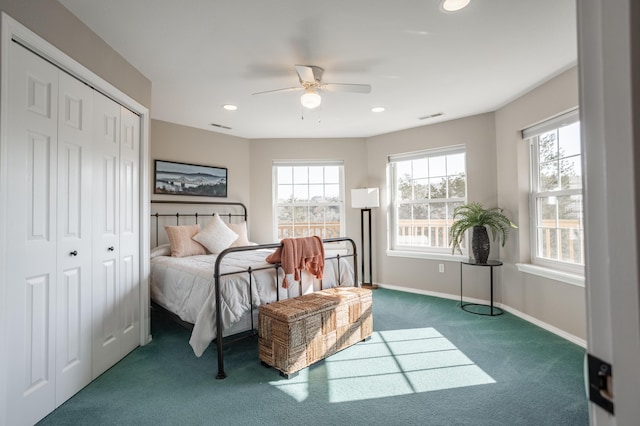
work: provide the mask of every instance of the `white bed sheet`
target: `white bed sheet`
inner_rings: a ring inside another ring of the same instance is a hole
[[[196,356],[200,356],[216,336],[214,268],[217,255],[203,255],[180,258],[165,256],[156,256],[151,259],[151,299],[186,322],[194,324],[190,342]],[[221,277],[221,298],[223,334],[227,335],[243,331],[236,326],[242,318],[247,318],[250,311],[248,273],[242,273]],[[281,288],[283,274],[280,269],[277,284],[274,278],[275,273],[273,269],[259,271],[252,271],[252,300],[254,308],[276,300],[276,285],[281,299],[320,290],[320,280],[303,271],[301,283],[293,282],[293,276],[288,277],[289,285],[287,290]],[[273,266],[264,262],[271,250],[256,250],[227,254],[221,267],[221,273],[244,270],[250,266],[255,269],[264,266]],[[350,261],[342,257],[340,261],[340,277],[338,277],[337,259],[326,260],[322,285],[324,289],[334,287],[339,283],[343,286],[354,286],[353,269]]]

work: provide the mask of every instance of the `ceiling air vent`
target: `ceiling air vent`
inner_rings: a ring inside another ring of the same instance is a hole
[[[433,114],[420,117],[419,116],[419,120],[431,119],[432,118],[438,117],[443,115],[443,113],[439,112],[441,113],[435,113]]]
[[[229,130],[233,129],[230,127],[215,123],[210,123],[211,126],[220,128],[228,130]]]

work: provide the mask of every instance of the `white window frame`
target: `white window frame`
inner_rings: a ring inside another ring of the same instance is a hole
[[[274,219],[272,232],[274,240],[278,241],[278,207],[283,206],[294,206],[298,207],[303,206],[309,207],[318,206],[339,206],[340,210],[340,237],[346,236],[345,217],[345,203],[344,162],[340,160],[277,160],[272,162],[272,185],[273,215]],[[339,166],[339,201],[335,202],[323,202],[315,203],[311,202],[281,203],[278,202],[278,167],[312,167],[315,166]]]
[[[466,244],[464,246],[462,257],[458,256],[459,252],[452,254],[449,242],[449,226],[447,225],[444,232],[444,237],[446,241],[446,247],[438,247],[402,244],[397,241],[397,215],[399,204],[396,191],[397,181],[395,163],[400,162],[419,159],[425,159],[447,155],[464,154],[464,167],[465,193],[464,197],[449,197],[445,198],[412,200],[410,203],[405,201],[401,204],[424,203],[448,203],[455,202],[466,205],[468,192],[466,145],[456,145],[452,146],[388,156],[388,191],[390,195],[388,237],[389,244],[387,252],[391,256],[398,256],[432,258],[436,259],[465,258],[467,253]],[[453,211],[448,213],[451,217]]]
[[[582,203],[584,207],[584,196],[583,185],[579,188],[545,191],[539,191],[537,186],[539,182],[538,143],[538,137],[545,133],[579,122],[579,113],[577,109],[563,114],[526,129],[522,133],[522,137],[529,143],[530,153],[530,193],[529,195],[531,264],[584,277],[584,264],[570,262],[540,257],[538,249],[538,218],[537,199],[555,196],[582,195]],[[582,251],[584,260],[584,234],[583,232]],[[558,250],[562,250],[560,240],[557,240]],[[581,220],[583,224],[582,228],[584,233],[584,210]],[[584,178],[584,167],[581,172]]]

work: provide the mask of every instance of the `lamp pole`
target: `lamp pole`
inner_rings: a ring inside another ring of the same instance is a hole
[[[374,289],[378,287],[377,285],[373,284],[372,273],[372,229],[371,218],[372,212],[371,208],[362,208],[361,211],[361,246],[363,251],[362,256],[362,287]],[[364,226],[365,212],[367,213],[368,219],[368,231],[367,235],[368,241],[368,250],[365,257],[365,237]],[[368,283],[365,278],[365,258],[368,260],[369,278]]]
[[[362,281],[362,287],[374,289],[379,286],[373,284],[372,263],[372,207],[379,207],[379,192],[378,188],[357,188],[351,190],[352,200],[352,208],[360,208],[361,212],[361,245],[362,255],[361,259]],[[368,215],[368,224],[366,236],[368,239],[368,251],[365,247],[365,211]],[[365,263],[368,263],[369,277],[367,282],[365,271]],[[353,266],[357,268],[358,265]]]

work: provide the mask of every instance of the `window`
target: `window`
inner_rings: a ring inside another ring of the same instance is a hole
[[[391,222],[390,241],[392,250],[401,250],[451,253],[449,242],[449,228],[452,222],[453,209],[466,203],[466,168],[464,147],[458,146],[445,149],[433,150],[393,156],[389,157],[392,208],[390,212]]]
[[[343,162],[320,162],[305,161],[301,162],[273,162],[273,178],[276,222],[274,233],[277,239],[307,236],[318,236],[322,238],[336,238],[344,235],[344,195]]]
[[[532,263],[573,272],[582,273],[584,262],[584,235],[582,177],[580,131],[578,112],[574,111],[525,130],[522,136],[529,140],[531,148],[531,195]]]

